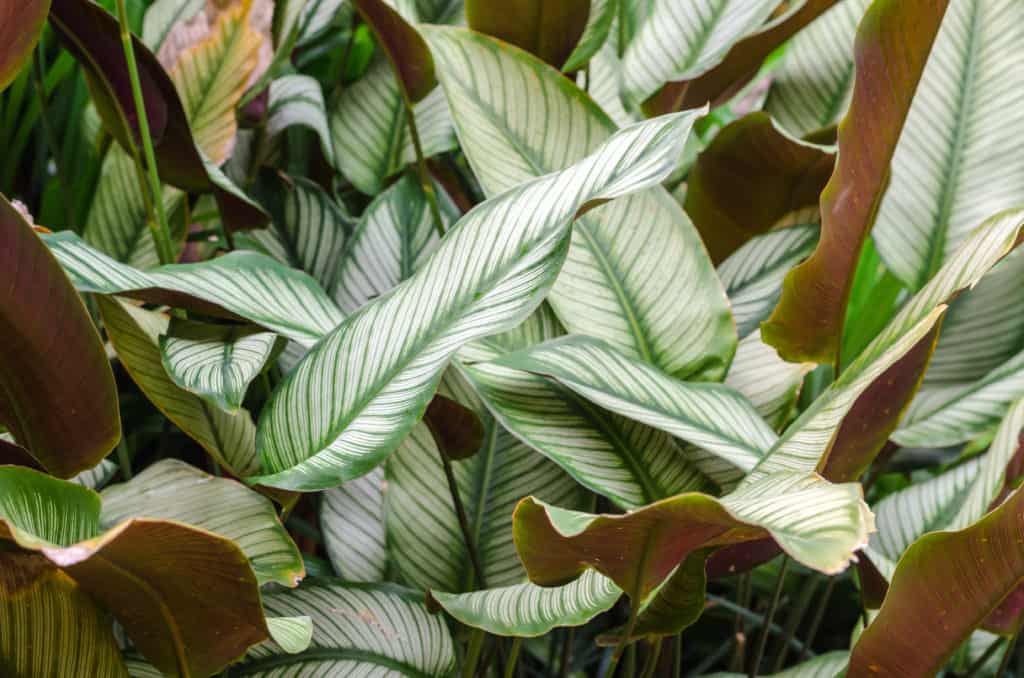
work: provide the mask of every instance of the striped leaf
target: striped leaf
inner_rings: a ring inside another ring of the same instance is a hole
[[[591,211],[575,223],[569,256],[549,300],[569,331],[601,338],[631,357],[641,358],[676,376],[711,380],[722,379],[736,344],[726,300],[700,239],[677,202],[660,186]],[[616,127],[579,89],[560,73],[527,54],[489,38],[459,29],[423,28],[438,65],[439,77],[451,106],[462,147],[485,192],[492,196],[532,177],[558,170],[588,154],[609,137]],[[537,135],[537,126],[550,132]],[[515,85],[495,87],[496,82]]]
[[[271,138],[277,137],[288,128],[297,125],[306,127],[316,134],[325,158],[334,167],[337,163],[334,154],[334,148],[329,127],[324,96],[319,83],[312,77],[299,74],[294,74],[275,79],[271,84],[269,90],[269,107],[266,124],[266,134]]]
[[[845,651],[835,651],[820,655],[782,671],[766,676],[766,678],[835,678],[843,674],[849,662],[850,654]],[[719,673],[707,674],[706,678],[742,678],[745,674],[721,672]]]
[[[478,363],[464,367],[463,371],[497,420],[516,437],[560,466],[580,484],[610,499],[621,507],[629,509],[684,492],[705,489],[707,481],[687,459],[677,443],[665,433],[602,408],[549,380],[529,372],[493,363]]]
[[[143,41],[153,52],[157,52],[164,43],[175,24],[192,19],[205,5],[205,0],[155,0],[146,11],[143,23],[142,37]]]
[[[561,68],[564,72],[570,73],[578,70],[588,65],[590,60],[601,48],[607,41],[619,10],[619,0],[590,0],[587,21],[582,35],[571,53]]]
[[[562,584],[578,577],[588,567],[610,578],[636,601],[643,601],[689,554],[701,548],[751,541],[770,536],[797,562],[829,574],[843,571],[857,550],[865,545],[873,524],[871,512],[863,501],[860,484],[833,485],[815,474],[779,473],[742,488],[721,499],[695,493],[682,494],[624,515],[591,515],[549,506],[530,497],[520,503],[514,516],[514,529],[517,550],[533,582],[542,585]]]
[[[490,420],[481,450],[468,460],[453,462],[456,479],[468,518],[484,581],[475,581],[457,516],[449,493],[439,451],[427,427],[419,424],[387,462],[386,520],[389,552],[402,579],[416,588],[454,592],[519,584],[525,580],[525,574],[516,557],[512,534],[512,513],[518,501],[532,493],[563,505],[580,506],[580,488],[554,464],[542,458]]]
[[[173,521],[201,528],[234,541],[248,557],[260,584],[271,582],[293,587],[304,577],[305,571],[299,551],[278,518],[273,504],[267,499],[235,481],[211,476],[186,463],[173,459],[164,459],[148,467],[129,482],[112,485],[102,492],[101,527],[109,528],[123,521],[142,517]]]
[[[105,459],[96,466],[80,473],[69,480],[92,490],[98,491],[104,487],[114,476],[119,470],[117,464],[107,459]]]
[[[911,405],[899,429],[892,436],[893,441],[905,447],[936,447],[956,445],[967,441],[997,425],[1012,401],[1024,395],[1024,352],[1022,352],[977,381],[965,387],[936,388],[922,391]]]
[[[43,557],[36,555],[0,552],[0,662],[5,674],[16,678],[22,676],[88,676],[98,678],[127,678],[128,674],[113,634],[110,618],[80,587]]]
[[[369,301],[391,290],[425,263],[439,243],[429,206],[420,183],[408,173],[387,189],[367,207],[353,231],[330,289],[335,301],[345,313],[353,313]],[[442,191],[438,190],[445,228],[455,221],[455,209]]]
[[[272,641],[285,652],[289,654],[295,654],[306,650],[312,642],[313,629],[312,620],[309,616],[298,616],[294,617],[267,617],[267,626]]]
[[[314,280],[304,273],[281,265],[268,257],[249,252],[235,252],[200,264],[170,265],[144,272],[119,263],[93,249],[72,233],[64,232],[43,238],[79,291],[104,295],[125,295],[149,302],[191,309],[213,314],[244,318],[306,346],[313,344],[342,321],[343,315]]]
[[[791,420],[803,383],[804,377],[814,369],[814,363],[789,363],[782,360],[775,349],[761,341],[760,332],[756,330],[740,342],[737,351],[724,384],[736,390],[750,401],[756,411],[774,430],[778,430]]]
[[[817,242],[819,228],[815,225],[799,225],[783,229],[775,230],[753,238],[737,250],[718,267],[718,272],[732,306],[740,340],[747,337],[759,327],[760,323],[768,317],[778,301],[784,277],[793,267],[810,254]]]
[[[595,200],[610,199],[647,187],[663,178],[675,163],[694,116],[682,115],[661,118],[620,132],[594,154],[566,170],[530,182],[478,206],[453,228],[425,265],[392,292],[363,307],[322,340],[283,381],[260,417],[258,440],[264,474],[257,482],[287,489],[318,490],[366,474],[396,448],[422,414],[449,359],[468,341],[515,327],[536,309],[553,282],[568,250],[570,225],[579,208]],[[306,410],[310,403],[322,404],[324,409]],[[298,420],[290,414],[297,409],[306,413]]]
[[[14,440],[52,474],[68,478],[97,465],[114,448],[121,436],[117,389],[104,348],[85,306],[60,267],[23,215],[0,195],[0,270],[4,270],[4,281],[0,288],[0,324],[3,328],[4,348],[0,362],[0,423],[12,432]]]
[[[174,318],[163,335],[159,336],[159,347],[163,366],[171,380],[180,388],[199,396],[211,404],[233,415],[240,410],[248,386],[263,370],[282,343],[276,334],[241,325],[218,325]]]
[[[361,79],[345,89],[332,106],[329,119],[336,157],[342,173],[357,189],[369,195],[377,195],[384,189],[386,179],[398,173],[417,158],[408,128],[404,105],[397,80],[387,59],[377,59]],[[448,107],[442,92],[436,88],[413,108],[425,158],[454,149],[456,144]]]
[[[846,112],[853,92],[854,76],[854,43],[857,27],[871,0],[841,0],[791,40],[779,65],[773,72],[773,80],[764,108],[787,132],[804,137],[837,125]]]
[[[233,475],[243,478],[258,472],[259,467],[255,447],[255,427],[248,411],[243,410],[230,414],[175,384],[164,369],[158,338],[167,332],[169,320],[165,315],[136,308],[118,300],[100,297],[98,303],[107,334],[125,369],[146,396],[164,415],[198,443],[220,464]]]
[[[542,587],[529,583],[460,594],[455,594],[433,591],[429,594],[446,612],[461,623],[499,636],[534,637],[545,635],[554,628],[583,625],[599,614],[611,609],[623,593],[611,580],[593,571],[588,571],[571,583],[558,587]]]
[[[1017,210],[999,214],[986,221],[924,288],[914,296],[825,392],[792,424],[745,481],[749,483],[769,473],[785,470],[811,470],[824,468],[836,439],[838,428],[858,398],[880,376],[928,335],[945,310],[945,304],[960,291],[976,285],[988,271],[1012,249],[1024,224],[1024,211]]]
[[[640,361],[625,357],[603,342],[582,335],[552,341],[500,358],[496,364],[548,376],[585,399],[612,411],[668,433],[716,454],[743,470],[752,469],[766,451],[771,448],[777,437],[744,397],[732,389],[718,384],[699,384],[679,381]]]
[[[296,590],[274,591],[264,594],[264,604],[268,614],[280,616],[307,616],[312,619],[313,633],[312,642],[307,650],[296,654],[287,654],[273,642],[252,648],[242,664],[232,667],[231,676],[315,675],[330,676],[409,676],[445,678],[455,669],[455,654],[452,638],[442,618],[428,613],[421,594],[391,585],[348,584],[335,580],[308,580]]]
[[[385,477],[383,468],[379,467],[366,475],[325,491],[322,496],[319,516],[324,545],[335,572],[344,580],[355,582],[379,582],[384,580],[388,565],[388,557],[386,545],[384,494]]]

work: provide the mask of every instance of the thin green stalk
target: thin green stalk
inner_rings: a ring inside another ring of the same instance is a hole
[[[125,481],[131,480],[133,476],[131,465],[131,458],[124,439],[123,434],[121,438],[118,442],[116,449],[119,464],[121,473]]]
[[[505,666],[504,673],[504,678],[511,678],[515,675],[522,643],[522,638],[516,637],[513,641]]]
[[[817,588],[818,578],[813,572],[806,580],[799,595],[796,606],[788,616],[785,626],[785,634],[780,643],[770,672],[777,673],[782,669],[788,654],[790,643],[793,639],[799,626],[805,617]]]
[[[683,652],[682,639],[682,634],[679,634],[674,637],[673,646],[674,644],[673,653],[673,678],[681,678],[682,674],[682,656]]]
[[[482,568],[478,558],[467,515],[459,491],[457,483],[451,463],[444,451],[439,449],[439,453],[453,503],[455,509],[465,545],[475,577],[476,587],[481,589],[486,587]]]
[[[626,678],[635,678],[636,668],[636,644],[630,644],[627,649],[626,656],[626,667],[625,674]]]
[[[560,659],[559,678],[566,678],[569,674],[570,668],[572,663],[572,659],[575,636],[575,627],[569,627],[564,636],[561,655]]]
[[[968,668],[963,678],[972,678],[977,675],[987,662],[995,653],[998,648],[1003,644],[1004,640],[1002,637],[997,637],[973,663]]]
[[[127,64],[140,133],[152,201],[154,208],[154,218],[148,220],[161,264],[173,263],[175,257],[165,208],[162,197],[161,183],[158,175],[154,149],[133,46],[125,0],[116,0],[121,40]]]
[[[641,678],[653,678],[656,669],[659,661],[662,647],[662,642],[660,639],[653,642],[647,656],[644,667],[641,673]]]
[[[777,578],[776,584],[768,611],[765,616],[765,623],[760,633],[757,646],[749,673],[749,678],[755,678],[758,674],[760,664],[763,657],[774,616],[777,609],[785,581],[785,577],[789,566],[789,557],[784,555]]]
[[[62,197],[61,202],[63,206],[67,228],[75,231],[74,214],[70,198],[72,194],[71,185],[67,179],[57,137],[48,113],[47,95],[44,80],[44,73],[45,69],[43,64],[42,43],[33,52],[33,83],[36,91],[40,113],[41,124],[46,142],[56,168],[56,174]]]
[[[461,678],[474,678],[477,666],[479,662],[485,637],[484,631],[480,629],[472,629],[467,650]]]
[[[445,227],[441,216],[436,194],[426,163],[415,118],[413,104],[405,92],[404,87],[400,87],[405,108],[407,121],[416,156],[416,170],[425,196],[427,200],[438,236],[443,238],[445,234]]]
[[[836,583],[836,577],[830,577],[820,600],[808,632],[804,641],[804,647],[801,657],[807,659],[824,615],[828,602]]]
[[[640,578],[638,577],[638,583],[636,589],[630,597],[630,614],[624,632],[617,645],[604,674],[604,678],[612,678],[619,663],[632,637],[638,616],[640,604],[640,593],[639,582]]]
[[[1003,678],[1007,670],[1015,649],[1017,642],[1018,634],[1014,634],[1007,642],[1005,651],[1001,660],[1000,665],[995,675],[995,678]]]
[[[746,647],[744,631],[744,621],[741,611],[746,609],[749,605],[751,592],[751,580],[750,573],[746,572],[740,578],[737,585],[737,609],[735,615],[733,633],[735,640],[735,645],[732,658],[729,665],[730,671],[736,672],[743,669]]]

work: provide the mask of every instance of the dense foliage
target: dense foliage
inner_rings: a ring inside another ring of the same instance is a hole
[[[1024,253],[1024,55],[1024,4],[1017,0],[93,0],[0,0],[0,674],[5,677],[446,676],[1024,676],[1024,489]]]

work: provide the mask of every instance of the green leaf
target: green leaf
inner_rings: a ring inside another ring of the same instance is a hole
[[[835,678],[842,675],[848,664],[850,656],[848,652],[842,651],[835,651],[820,655],[782,671],[772,674],[765,678]],[[720,672],[720,673],[707,674],[706,678],[743,678],[744,674]]]
[[[271,502],[238,482],[211,476],[186,463],[172,459],[165,459],[151,465],[128,482],[110,486],[102,492],[101,524],[108,528],[126,520],[142,517],[173,521],[205,529],[235,542],[248,557],[260,584],[272,581],[285,586],[295,587],[305,574],[299,551],[282,525]]]
[[[285,654],[275,644],[267,643],[252,649],[245,662],[232,668],[232,676],[273,676],[285,671],[300,675],[394,675],[445,678],[455,669],[455,654],[452,638],[442,619],[427,612],[422,595],[391,585],[362,585],[325,579],[308,581],[295,590],[269,592],[264,597],[264,605],[269,614],[280,616],[309,616],[313,625],[312,643],[308,649],[296,654]]]
[[[312,641],[313,633],[312,619],[308,616],[298,616],[294,617],[267,617],[268,630],[272,640],[285,652],[291,654],[296,654],[308,649]]]
[[[327,554],[336,573],[346,581],[361,582],[379,582],[384,580],[388,563],[385,526],[384,487],[386,483],[383,467],[379,467],[366,475],[325,491],[322,496],[320,507],[320,525]]]
[[[931,675],[939,670],[968,636],[1024,580],[1024,549],[1019,548],[1022,539],[1020,515],[1024,509],[1024,490],[1018,489],[1000,506],[969,527],[955,532],[934,532],[921,537],[902,555],[881,609],[854,646],[848,675]],[[921,624],[922,619],[935,621],[926,625]]]
[[[3,48],[0,52],[0,91],[4,90],[17,76],[24,64],[30,60],[32,51],[41,37],[50,5],[49,0],[29,0],[22,2],[9,4],[5,6],[0,14],[0,44]]]
[[[54,475],[67,478],[97,465],[114,448],[121,436],[117,389],[103,345],[82,301],[57,262],[22,215],[0,195],[0,267],[5,273],[5,282],[0,288],[0,326],[6,339],[0,366],[0,390],[3,402],[0,408],[0,421],[12,432],[14,439]]]
[[[722,379],[735,347],[735,335],[725,297],[699,238],[678,203],[661,186],[590,211],[573,226],[571,252],[550,296],[551,305],[570,332],[600,337],[629,356],[646,360],[674,376],[711,380]],[[493,196],[522,181],[560,169],[594,151],[616,127],[568,78],[527,54],[489,38],[463,30],[423,28],[439,67],[439,77],[449,99],[462,147],[487,196]],[[506,88],[491,88],[493,82],[516,83]],[[534,125],[552,132],[537,135]],[[690,111],[693,118],[704,112]]]
[[[130,519],[100,534],[100,502],[97,494],[80,486],[52,478],[27,468],[0,466],[0,539],[13,540],[19,547],[37,552],[62,570],[119,620],[137,649],[166,675],[211,675],[242,654],[247,647],[268,637],[257,581],[246,556],[232,541],[202,529],[174,522],[141,518]]]
[[[592,0],[571,0],[553,3],[542,0],[512,0],[502,3],[496,3],[485,0],[466,0],[466,15],[469,26],[475,31],[496,37],[531,53],[555,67],[567,63],[574,54],[576,45],[585,34],[592,10],[598,10],[598,15],[607,10],[595,5],[611,3],[599,3]],[[610,24],[611,19],[600,19]]]
[[[718,384],[704,384],[679,381],[638,360],[627,358],[603,342],[585,336],[569,336],[503,357],[496,364],[548,376],[585,399],[612,411],[664,431],[714,453],[743,470],[751,470],[778,438],[744,397],[732,389]]]
[[[499,636],[530,637],[543,636],[554,628],[583,625],[598,615],[610,609],[622,595],[622,591],[607,578],[593,571],[588,571],[572,583],[559,587],[541,587],[531,583],[527,583],[460,594],[431,591],[430,596],[450,615],[461,623]]]
[[[253,379],[259,376],[272,357],[283,346],[280,338],[274,333],[261,331],[250,326],[234,325],[219,325],[173,318],[165,333],[158,338],[163,367],[171,379],[178,387],[197,395],[228,413],[236,413],[241,409],[246,390]]]
[[[342,173],[357,189],[369,195],[378,195],[384,188],[386,179],[398,173],[417,158],[408,128],[404,104],[398,82],[387,59],[377,59],[362,78],[345,89],[332,106],[329,118],[336,156]],[[453,149],[457,145],[447,104],[441,90],[436,89],[413,107],[424,156],[428,158]]]
[[[839,438],[839,427],[861,395],[882,375],[922,342],[930,345],[934,340],[935,326],[945,310],[945,304],[959,292],[976,285],[990,269],[1012,250],[1024,225],[1024,211],[1016,210],[996,215],[984,223],[918,294],[914,296],[839,377],[790,427],[749,476],[747,483],[777,471],[822,469],[835,461],[831,457]],[[897,425],[901,407],[889,410],[883,422],[877,419],[866,426],[868,430]],[[842,460],[845,468],[856,468],[868,463],[876,450],[851,450],[859,460]],[[926,354],[918,366],[917,378],[928,358]]]
[[[756,331],[740,341],[734,360],[724,383],[737,391],[749,400],[758,414],[764,419],[773,430],[778,430],[791,420],[802,388],[804,377],[815,368],[812,363],[789,363],[782,360],[774,349],[761,341],[760,332]]]
[[[98,678],[127,678],[128,674],[112,631],[111,620],[75,582],[40,555],[0,552],[0,664],[5,674],[16,678],[20,676],[88,676]]]
[[[143,41],[152,51],[157,52],[166,40],[173,26],[179,22],[190,20],[205,7],[205,0],[155,0],[146,11],[143,24],[142,37]]]
[[[64,232],[44,237],[45,241],[79,291],[107,295],[124,295],[151,303],[162,304],[233,318],[241,317],[309,347],[342,321],[343,315],[318,284],[306,274],[281,265],[269,257],[250,252],[236,252],[199,264],[170,265],[144,272],[119,263],[93,249],[72,233]]]
[[[878,203],[889,179],[889,166],[930,51],[949,0],[883,0],[872,4],[858,30],[855,86],[850,109],[839,128],[837,164],[833,175],[821,196],[822,235],[814,255],[787,275],[781,300],[769,321],[761,328],[764,340],[777,348],[784,360],[836,363],[846,308],[857,262],[873,224]]]
[[[528,497],[519,504],[514,517],[515,544],[532,581],[541,585],[558,585],[574,579],[590,567],[611,579],[637,602],[642,601],[693,551],[706,547],[754,541],[770,535],[794,560],[814,569],[833,574],[844,570],[856,550],[865,545],[873,524],[871,512],[863,501],[859,483],[833,485],[815,474],[779,473],[750,484],[721,499],[695,493],[678,495],[624,515],[593,515],[557,508]]]
[[[99,298],[99,307],[107,333],[114,348],[128,373],[149,400],[187,435],[194,439],[220,464],[233,475],[244,478],[259,471],[255,447],[255,427],[248,411],[242,410],[232,414],[208,403],[198,396],[179,387],[169,376],[163,365],[158,338],[167,332],[170,321],[166,315],[143,310],[116,299]]]
[[[327,115],[324,96],[319,83],[312,77],[299,74],[293,74],[276,79],[271,83],[269,91],[269,106],[266,124],[266,134],[271,138],[277,137],[289,127],[300,125],[308,128],[317,135],[325,159],[333,166],[337,166]]]
[[[513,328],[535,310],[554,281],[568,250],[570,225],[578,210],[592,201],[611,199],[652,185],[670,172],[692,120],[692,114],[666,117],[622,131],[592,155],[567,170],[534,180],[478,206],[452,229],[426,264],[398,288],[365,306],[322,340],[282,382],[261,415],[258,437],[264,475],[253,481],[281,488],[311,490],[322,489],[365,474],[393,451],[421,416],[449,359],[468,341]],[[305,419],[297,422],[289,413],[314,401],[325,408],[308,412]]]
[[[423,39],[415,29],[394,9],[382,0],[352,0],[353,4],[361,17],[370,27],[386,54],[397,77],[405,99],[410,103],[417,103],[423,100],[437,85],[433,61],[430,51]]]
[[[722,129],[699,155],[687,179],[685,208],[699,231],[715,262],[722,262],[753,237],[765,233],[789,213],[817,205],[820,194],[832,173],[835,162],[835,150],[795,139],[777,127],[773,120],[764,112],[755,112],[733,122]],[[745,195],[744,201],[736,200],[736,194]]]
[[[768,318],[780,295],[783,280],[788,271],[812,252],[817,242],[819,229],[816,225],[808,224],[776,230],[754,237],[738,249],[718,267],[718,273],[730,301],[741,341],[757,329],[762,321]]]
[[[619,0],[590,0],[587,21],[581,37],[561,68],[565,72],[570,73],[584,68],[607,41],[619,10]]]
[[[763,108],[785,129],[796,136],[805,137],[835,126],[846,113],[852,95],[854,82],[854,40],[858,25],[871,0],[841,0],[790,41],[779,65],[773,72],[773,81]]]

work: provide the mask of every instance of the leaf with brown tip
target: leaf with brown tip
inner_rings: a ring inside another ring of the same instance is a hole
[[[28,450],[50,473],[67,479],[98,464],[114,448],[121,435],[116,385],[103,344],[82,301],[51,252],[20,213],[0,195],[0,266],[5,281],[0,287],[0,336],[4,336],[4,349],[0,365],[0,397],[5,403],[0,416],[20,446]]]
[[[565,64],[584,33],[592,4],[592,0],[563,0],[559,2],[540,0],[466,0],[466,16],[470,27],[476,31],[490,35],[530,52],[557,69]]]
[[[5,2],[0,5],[0,57],[0,91],[4,90],[18,74],[22,66],[29,60],[32,51],[41,36],[50,4],[50,0],[20,0]]]
[[[402,87],[411,103],[417,103],[426,97],[437,84],[432,55],[426,43],[416,30],[394,9],[382,0],[352,0],[355,7],[363,19],[370,27],[385,51]]]
[[[834,172],[821,197],[822,235],[814,255],[787,275],[780,303],[761,331],[766,342],[776,347],[786,361],[836,362],[846,307],[857,262],[876,215],[878,205],[888,181],[891,160],[932,45],[944,15],[949,0],[875,0],[859,26],[855,50],[855,86],[850,109],[838,130],[838,161]]]

